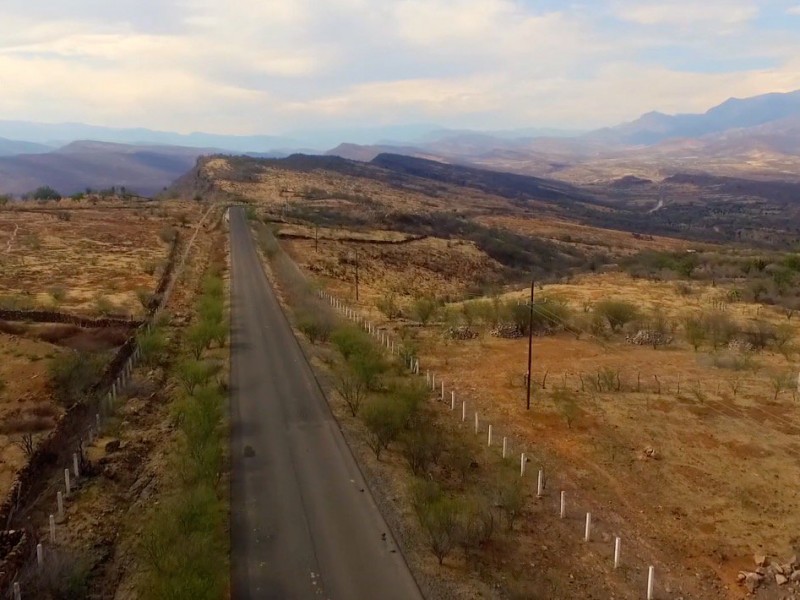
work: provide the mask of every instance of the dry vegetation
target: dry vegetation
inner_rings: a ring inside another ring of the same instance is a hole
[[[283,246],[317,284],[352,304],[418,352],[425,369],[431,369],[499,431],[505,432],[548,472],[548,498],[540,504],[529,499],[512,545],[554,583],[547,597],[576,597],[565,591],[574,579],[585,598],[596,592],[634,598],[643,588],[636,576],[650,560],[659,566],[663,597],[740,598],[743,592],[735,580],[740,569],[753,570],[754,552],[786,559],[798,550],[795,480],[800,476],[800,420],[796,419],[799,323],[795,316],[797,279],[791,255],[644,236],[568,222],[557,216],[516,210],[507,200],[443,185],[435,198],[414,178],[393,184],[330,172],[255,171],[245,178],[221,160],[212,165],[223,189],[254,202],[256,215],[272,220],[277,233],[290,233]],[[527,293],[515,270],[454,230],[400,245],[380,243],[395,232],[409,233],[393,218],[380,218],[394,209],[403,213],[459,211],[486,227],[552,241],[556,248],[577,250],[587,261],[562,269],[537,291],[533,411],[523,410],[527,340],[494,337],[492,328],[521,333]],[[633,568],[621,578],[605,569],[611,547],[574,544],[580,534],[552,522],[553,496],[563,488],[602,520],[606,532],[623,534]],[[536,582],[494,555],[482,581],[513,580],[530,594]],[[419,568],[446,579],[463,577],[470,567],[451,557],[442,572],[433,557]],[[394,481],[403,470],[382,471],[379,463],[373,475],[410,503],[409,491]],[[447,429],[453,426],[450,412],[440,407],[426,414]],[[357,432],[360,426],[343,400],[337,415]],[[614,303],[625,305],[630,316],[611,322]],[[564,550],[556,555],[541,549],[543,536]],[[596,580],[594,588],[574,572],[576,563]],[[355,259],[358,250],[359,300],[355,303]],[[390,454],[381,462],[401,464],[403,455]],[[644,339],[644,346],[627,342],[626,337]],[[759,597],[773,597],[775,583]],[[479,465],[493,461],[480,454]],[[619,271],[616,262],[637,278]]]
[[[0,210],[0,227],[5,243],[0,238],[0,303],[7,308],[43,308],[92,315],[110,314],[141,315],[144,311],[139,291],[153,291],[166,261],[174,232],[191,226],[200,215],[195,205],[178,203],[126,208],[83,205],[67,200],[31,210],[20,208]]]
[[[192,226],[201,213],[194,204],[174,202],[145,207],[139,204],[122,209],[117,202],[108,205],[63,200],[59,202],[21,204],[0,209],[0,309],[42,309],[94,316],[111,314],[143,316],[144,307],[140,298],[153,292],[168,255],[171,235],[176,230]],[[131,333],[124,327],[89,329],[61,323],[0,322],[0,496],[5,496],[17,470],[24,465],[33,446],[53,429],[67,406],[78,399],[91,378]],[[92,367],[84,370],[78,367],[78,363]]]

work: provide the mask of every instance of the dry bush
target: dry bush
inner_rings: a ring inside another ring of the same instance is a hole
[[[54,424],[54,420],[52,416],[39,416],[35,414],[18,412],[5,417],[0,425],[0,434],[6,435],[25,434],[33,434],[42,432],[52,428]]]

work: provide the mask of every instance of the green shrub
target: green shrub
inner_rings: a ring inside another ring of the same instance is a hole
[[[225,516],[220,502],[213,489],[208,486],[197,486],[187,489],[180,490],[178,494],[159,505],[146,521],[137,549],[137,554],[145,570],[138,582],[138,596],[144,598],[169,598],[173,600],[216,600],[224,596],[228,569],[226,561],[219,559],[225,553]]]
[[[177,375],[188,394],[193,394],[197,387],[206,385],[215,374],[218,369],[213,364],[198,360],[185,360],[178,365]]]
[[[402,431],[405,424],[404,408],[389,397],[382,396],[374,399],[366,404],[362,413],[362,417],[368,432],[367,443],[375,454],[376,459],[380,459],[381,451],[388,448],[389,444],[396,440]]]
[[[81,352],[67,352],[58,355],[51,360],[48,367],[50,381],[53,392],[58,402],[64,406],[70,406],[76,403],[88,400],[91,388],[98,380],[102,372],[105,362],[101,355],[92,354]]]
[[[370,353],[373,350],[371,341],[365,333],[355,327],[349,326],[344,326],[335,330],[331,336],[331,340],[345,360],[348,361],[355,356],[365,355]]]
[[[137,344],[140,350],[141,356],[144,364],[151,367],[160,364],[163,355],[167,346],[167,341],[166,336],[160,328],[153,328],[148,332],[142,332],[137,337]]]
[[[628,323],[635,320],[638,316],[638,311],[635,305],[627,302],[616,300],[606,300],[596,304],[594,311],[605,319],[613,332],[618,332]]]
[[[434,316],[437,310],[438,306],[437,302],[433,299],[428,297],[422,297],[414,301],[411,311],[414,318],[416,320],[423,325],[427,325]]]

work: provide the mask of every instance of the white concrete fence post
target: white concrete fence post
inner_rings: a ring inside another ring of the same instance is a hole
[[[21,600],[21,594],[20,585],[18,582],[14,582],[13,587],[14,600]]]
[[[462,401],[462,422],[465,422],[466,420],[466,401]]]
[[[647,600],[653,600],[654,594],[654,566],[649,566],[648,573],[647,596]]]
[[[64,472],[65,484],[66,494],[67,498],[70,495],[71,491],[70,478],[70,474],[69,469],[65,469]]]
[[[525,470],[525,466],[526,458],[524,453],[521,454],[520,465],[520,477],[524,476]]]
[[[564,519],[566,515],[566,492],[562,490],[560,494],[560,519]]]
[[[455,408],[455,391],[451,391],[451,410],[452,412]]]
[[[478,434],[479,432],[479,418],[477,410],[475,413],[474,423],[475,429],[475,434]]]
[[[443,380],[441,383],[441,401],[444,402],[445,400],[445,385]]]
[[[620,562],[621,538],[616,536],[615,540],[614,557],[614,569],[618,569]]]
[[[73,460],[73,470],[76,480],[80,477],[79,463],[78,454],[74,452],[72,456]]]
[[[543,496],[544,478],[544,474],[543,469],[539,469],[538,473],[537,488],[537,497],[540,498]]]
[[[57,508],[58,512],[57,512],[59,520],[64,520],[64,507],[63,494],[60,490],[57,493]]]
[[[488,426],[488,435],[487,446],[490,447],[492,446],[492,426],[490,423]]]
[[[55,517],[51,514],[49,517],[49,525],[50,539],[51,543],[56,543],[56,530]]]
[[[37,560],[37,564],[39,569],[41,570],[44,566],[44,562],[43,547],[41,543],[38,543],[36,548]]]
[[[436,388],[436,384],[435,373],[431,373],[431,379],[430,383],[431,385],[431,389],[433,392]]]
[[[585,532],[584,541],[590,541],[591,531],[592,517],[590,512],[587,512],[586,515],[585,528]]]
[[[502,458],[505,459],[507,455],[507,437],[503,437],[502,452]]]

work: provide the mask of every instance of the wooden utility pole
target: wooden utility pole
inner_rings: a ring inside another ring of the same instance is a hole
[[[534,281],[532,278],[530,293],[529,318],[529,332],[528,357],[527,380],[527,397],[526,402],[527,410],[530,410],[531,400],[532,359],[533,318],[534,298]]]
[[[355,253],[355,298],[357,303],[359,300],[359,271],[358,252],[356,248]]]

